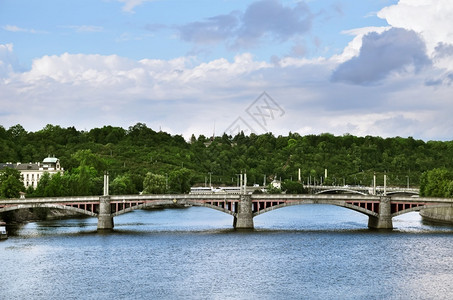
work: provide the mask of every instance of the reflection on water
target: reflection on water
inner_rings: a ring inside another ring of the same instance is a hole
[[[236,231],[232,229],[233,216],[205,208],[169,209],[154,211],[138,211],[115,217],[115,231],[102,235],[96,232],[97,218],[88,218],[30,223],[19,227],[9,239],[0,243],[1,273],[8,275],[0,277],[1,299],[207,299],[453,299],[453,227],[422,222],[417,212],[396,217],[393,221],[395,231],[372,231],[367,228],[368,218],[354,211],[327,205],[306,205],[289,207],[273,211],[254,218],[255,231]]]

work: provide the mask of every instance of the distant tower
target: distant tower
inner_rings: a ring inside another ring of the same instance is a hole
[[[215,137],[215,122],[214,120],[213,134],[211,138],[211,141],[214,141]]]

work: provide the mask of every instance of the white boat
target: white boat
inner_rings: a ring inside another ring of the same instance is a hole
[[[7,239],[6,223],[4,222],[0,222],[0,240],[3,239]]]

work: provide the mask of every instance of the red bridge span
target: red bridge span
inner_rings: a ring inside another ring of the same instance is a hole
[[[369,216],[368,227],[382,229],[393,229],[392,218],[399,215],[428,208],[441,207],[453,207],[453,199],[443,198],[427,198],[392,196],[320,194],[316,195],[311,194],[295,195],[286,194],[270,195],[258,195],[204,194],[200,195],[192,194],[167,194],[163,195],[120,195],[77,197],[38,198],[0,200],[0,213],[19,209],[40,208],[51,208],[71,211],[98,218],[98,230],[111,230],[114,226],[114,217],[138,209],[153,208],[171,205],[194,206],[208,207],[234,216],[233,227],[240,229],[253,229],[253,217],[277,209],[288,206],[310,204],[328,204],[348,208]]]

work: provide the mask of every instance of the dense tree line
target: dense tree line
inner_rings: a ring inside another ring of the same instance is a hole
[[[408,138],[357,137],[350,135],[337,136],[326,134],[301,136],[296,133],[290,133],[286,136],[275,136],[271,133],[247,136],[242,133],[232,136],[224,134],[216,137],[194,136],[187,142],[182,136],[153,130],[141,122],[126,129],[110,126],[83,131],[79,131],[73,127],[64,128],[50,124],[36,132],[28,132],[19,124],[6,129],[0,125],[0,162],[39,162],[49,155],[57,156],[65,170],[63,175],[44,178],[36,189],[27,191],[30,195],[43,196],[80,195],[101,194],[103,171],[110,171],[111,192],[116,194],[137,193],[144,190],[143,182],[156,182],[160,192],[187,192],[191,185],[205,185],[211,181],[213,185],[237,185],[238,173],[247,171],[248,184],[268,183],[274,178],[282,180],[290,190],[300,188],[289,183],[297,180],[299,167],[304,182],[340,185],[371,185],[373,174],[377,174],[378,184],[383,184],[383,174],[387,174],[387,184],[395,186],[419,186],[423,172],[438,168],[453,170],[453,142],[425,141]],[[326,168],[328,176],[324,177]]]
[[[432,170],[425,172],[421,175],[420,182],[420,195],[430,197],[442,197],[453,198],[453,171],[449,170],[445,168],[437,168]]]

